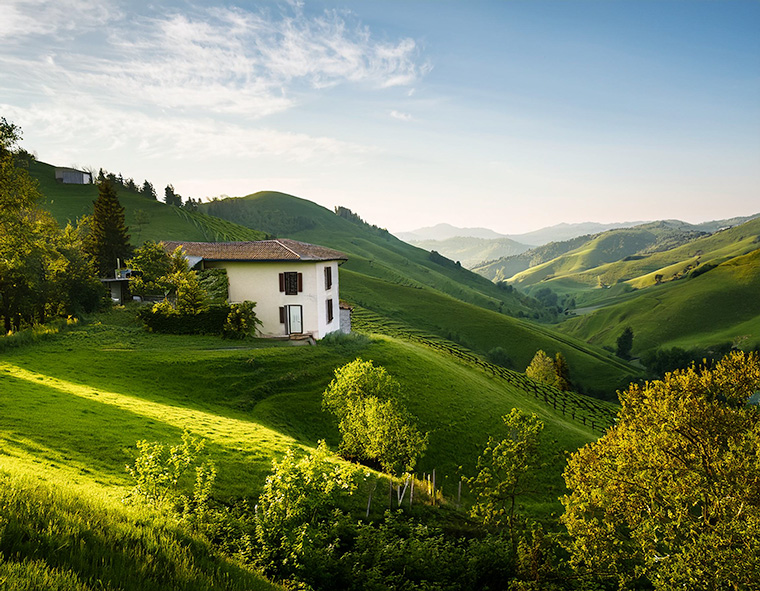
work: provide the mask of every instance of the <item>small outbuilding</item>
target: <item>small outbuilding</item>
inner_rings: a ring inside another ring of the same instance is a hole
[[[311,337],[319,339],[332,332],[341,330],[341,325],[350,327],[350,321],[341,320],[338,267],[348,259],[342,252],[324,247],[288,239],[277,239],[251,242],[194,242],[166,241],[162,243],[169,254],[179,246],[193,269],[225,269],[229,281],[228,302],[256,301],[256,316],[262,323],[259,330],[264,337]]]
[[[65,184],[92,184],[92,173],[71,168],[57,167],[55,169],[55,175],[56,181]]]

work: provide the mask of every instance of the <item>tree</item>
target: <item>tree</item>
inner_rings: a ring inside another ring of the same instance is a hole
[[[175,192],[173,185],[170,184],[165,187],[165,203],[168,205],[182,206],[182,199],[180,195]]]
[[[554,386],[557,382],[557,373],[554,362],[544,351],[539,349],[525,371],[526,375],[535,381]]]
[[[99,302],[102,287],[91,279],[92,269],[82,257],[79,233],[70,227],[62,233],[52,216],[38,206],[41,196],[37,184],[24,169],[16,165],[16,143],[22,135],[18,127],[0,117],[0,315],[3,319],[5,331],[18,330],[23,326],[45,321],[48,316],[73,314],[82,311],[91,311]]]
[[[557,377],[554,385],[561,391],[565,392],[571,390],[572,386],[569,377],[569,366],[564,356],[561,352],[557,352],[555,356],[554,363],[555,372]]]
[[[478,475],[468,479],[468,484],[476,498],[470,511],[471,516],[485,524],[500,527],[508,527],[514,545],[516,541],[515,532],[515,510],[518,497],[537,491],[532,477],[534,469],[540,465],[538,449],[541,434],[544,425],[535,414],[528,415],[514,408],[510,414],[502,417],[506,428],[506,435],[501,440],[490,437],[477,463]]]
[[[133,294],[143,297],[150,295],[163,295],[169,292],[173,287],[168,278],[172,270],[172,258],[158,242],[146,241],[142,246],[135,249],[133,256],[124,263],[132,270],[132,279],[130,283],[130,289]]]
[[[117,266],[117,259],[125,260],[131,253],[130,237],[125,222],[125,208],[120,204],[114,184],[108,180],[99,184],[99,194],[94,204],[94,209],[91,221],[90,232],[86,242],[87,251],[95,263],[98,273],[103,277],[109,275]]]
[[[427,435],[422,433],[415,427],[413,419],[403,405],[400,385],[383,368],[358,359],[336,370],[334,379],[323,393],[323,407],[334,414],[339,420],[339,427],[342,437],[340,449],[344,456],[365,461],[377,461],[386,472],[393,474],[411,470],[427,445]]]
[[[622,407],[617,422],[601,439],[572,454],[564,475],[570,493],[562,499],[566,511],[562,519],[570,532],[573,565],[615,577],[624,585],[642,577],[657,590],[682,588],[719,589],[754,589],[760,577],[760,424],[760,410],[754,402],[760,389],[760,356],[734,351],[713,367],[692,367],[666,374],[663,380],[630,386],[621,396]]]
[[[142,196],[153,200],[157,200],[157,196],[153,185],[146,179],[142,185],[141,192]]]
[[[630,359],[634,336],[632,328],[628,325],[623,331],[616,341],[617,348],[616,355],[621,358],[626,359]]]

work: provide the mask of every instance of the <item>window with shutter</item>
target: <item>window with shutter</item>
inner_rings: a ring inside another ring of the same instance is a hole
[[[328,299],[327,301],[326,299],[327,315],[327,321],[328,323],[332,322],[334,316],[333,313],[333,301],[332,299]]]
[[[302,274],[295,272],[286,272],[281,274],[281,291],[284,291],[286,295],[296,295],[303,290],[302,285]]]
[[[329,265],[324,268],[325,276],[325,289],[329,290],[331,288],[332,284],[332,269]]]

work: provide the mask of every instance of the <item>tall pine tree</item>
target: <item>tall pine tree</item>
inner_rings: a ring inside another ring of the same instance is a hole
[[[87,250],[102,277],[110,275],[117,266],[117,258],[123,261],[131,255],[132,248],[129,241],[131,237],[127,233],[128,228],[125,224],[125,210],[120,204],[115,187],[110,181],[99,182],[99,194],[97,199],[94,203],[94,211],[91,220],[90,233],[87,242]]]

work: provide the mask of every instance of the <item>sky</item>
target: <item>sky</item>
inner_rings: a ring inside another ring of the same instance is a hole
[[[445,222],[460,227],[486,227],[505,234],[517,234],[560,223],[677,219],[694,222],[760,213],[760,3],[756,0],[535,0],[465,1],[403,0],[208,2],[89,0],[0,0],[0,115],[23,129],[21,146],[49,164],[105,170],[154,184],[160,196],[169,182],[182,197],[244,196],[264,189],[286,192],[331,208],[346,206],[369,222],[398,233]]]

